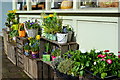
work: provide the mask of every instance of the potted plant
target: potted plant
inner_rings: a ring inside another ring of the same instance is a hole
[[[111,78],[116,76],[120,77],[120,66],[119,62],[120,64],[120,60],[119,56],[114,55],[114,53],[110,52],[108,51],[110,50],[107,50],[103,51],[100,55],[99,53],[96,57],[98,58],[96,59],[95,59],[93,64],[90,69],[90,70],[93,74],[94,75],[95,75],[97,79],[111,79]]]
[[[65,60],[64,60],[58,64],[56,72],[57,76],[59,76],[63,79],[68,80],[79,80],[79,77],[75,76],[74,75],[72,70],[74,66],[74,61],[70,60],[72,59],[67,59]],[[77,68],[76,67],[76,69],[77,69]]]
[[[15,18],[12,22],[11,27],[12,30],[18,30],[18,22]]]
[[[60,65],[58,64],[64,60],[64,59],[60,57],[56,57],[53,62],[52,60],[51,63],[55,70],[56,70],[58,65]]]
[[[70,42],[73,36],[73,29],[69,24],[65,24],[67,25],[63,26],[63,31],[64,33],[68,33],[68,40],[66,41]]]
[[[40,40],[39,39],[31,38],[29,40],[30,44],[29,42],[31,53],[33,58],[38,58],[39,56],[39,52]],[[37,38],[37,37],[36,36],[36,38]]]
[[[45,46],[45,52],[43,52],[42,59],[44,61],[50,61],[50,56],[51,50],[50,43],[46,43]]]
[[[51,48],[50,43],[46,43],[45,46],[45,52],[42,54],[50,54],[51,52]]]
[[[10,35],[10,38],[12,38],[14,42],[15,41],[16,43],[16,36],[18,36],[18,30],[15,30],[11,31],[9,35]]]
[[[27,42],[24,46],[24,53],[27,57],[29,54],[30,47],[28,43]]]
[[[51,55],[52,59],[53,62],[55,58],[60,56],[61,51],[59,50],[61,49],[54,49],[56,50],[53,49],[51,53],[52,57]]]
[[[59,18],[55,12],[54,14],[44,15],[43,13],[42,17],[43,15],[43,26],[42,24],[43,28],[44,32],[43,30],[43,36],[44,36],[49,39],[52,40],[56,40],[56,33],[62,30],[62,19]]]
[[[29,20],[25,22],[25,29],[27,33],[28,37],[35,37],[38,33],[38,28],[40,28],[40,26],[37,20],[34,21],[36,22],[30,22],[30,20]]]
[[[7,22],[6,20],[5,24],[7,27],[7,31],[10,31],[11,25],[12,25],[14,20],[15,20],[15,16],[16,10],[7,11],[9,12],[7,15]]]
[[[25,24],[21,23],[19,25],[19,31],[18,29],[19,34],[19,37],[25,37],[26,34],[24,29],[24,25]]]

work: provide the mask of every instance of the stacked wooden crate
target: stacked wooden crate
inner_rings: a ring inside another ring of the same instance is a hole
[[[40,59],[34,59],[30,57],[24,55],[24,72],[30,77],[35,80],[42,80],[46,79],[49,80],[47,79],[52,80],[54,79],[54,70],[50,64],[49,62],[44,62]]]
[[[16,65],[17,64],[16,51],[16,43],[12,42],[7,42],[7,48],[8,46],[7,51],[7,56],[8,58],[12,63]]]
[[[79,45],[75,42],[71,42],[63,44],[59,44],[57,41],[49,40],[43,37],[41,37],[40,42],[40,56],[41,58],[42,54],[45,50],[45,44],[48,43],[49,43],[52,48],[53,46],[56,47],[60,48],[61,52],[61,55],[68,51],[69,50],[75,50],[79,49]]]
[[[3,31],[3,35],[4,45],[4,52],[7,56],[8,53],[7,50],[8,46],[7,48],[7,42],[9,42],[8,35],[9,32],[4,28],[1,30]]]
[[[27,38],[19,37],[17,37],[16,42],[16,46],[17,58],[17,66],[18,66],[23,69],[24,65],[23,67],[24,63],[23,61],[24,55],[23,57],[24,52],[23,48],[24,44],[28,41]]]

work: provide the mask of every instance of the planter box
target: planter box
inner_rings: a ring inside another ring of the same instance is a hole
[[[119,80],[117,76],[108,76],[103,79],[102,79],[98,76],[93,75],[93,73],[87,70],[85,70],[86,72],[86,76],[85,74],[86,78],[88,78],[90,80]]]
[[[54,76],[54,72],[53,68],[49,65],[49,63],[44,62],[40,59],[34,59],[30,57],[23,55],[24,57],[23,61],[24,59],[24,71],[27,75],[33,79],[38,80],[48,79],[53,80]]]
[[[62,80],[83,80],[78,78],[80,77],[77,77],[69,75],[62,73],[57,70],[55,70],[56,72],[57,77],[61,79]]]
[[[8,54],[8,53],[7,49],[8,51],[7,47],[8,49],[7,42],[11,42],[9,40],[9,36],[8,35],[9,33],[6,28],[3,28],[2,31],[3,31],[3,35],[4,47],[4,51],[7,56]]]
[[[56,47],[60,48],[61,52],[61,56],[63,54],[69,50],[75,50],[79,49],[79,45],[75,42],[71,42],[64,44],[59,44],[57,41],[49,40],[43,37],[42,36],[40,40],[40,44],[43,44],[41,45],[40,46],[40,57],[42,57],[42,54],[45,50],[45,46],[44,45],[49,42],[51,46],[52,47]]]

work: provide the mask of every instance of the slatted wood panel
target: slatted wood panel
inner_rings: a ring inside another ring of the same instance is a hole
[[[43,79],[43,61],[39,60],[41,61],[37,62],[38,64],[38,79],[41,80]]]
[[[16,47],[17,55],[17,66],[23,69],[24,67],[24,52],[23,47],[26,42],[28,42],[27,38],[21,37],[16,37],[16,43],[17,49]],[[26,58],[25,57],[25,59],[26,59]],[[27,65],[27,64],[26,63],[26,65]]]
[[[19,52],[19,49],[17,47],[17,66],[23,69],[24,67],[24,63],[23,60],[24,62],[24,57],[22,52]]]
[[[12,44],[14,43],[9,43],[8,41],[7,46],[8,48],[7,49],[8,53],[7,51],[7,56],[10,61],[14,64],[16,65],[17,64],[16,53],[16,46]]]
[[[7,33],[6,29],[2,29],[3,33],[4,46],[4,51],[7,56],[8,51],[7,53],[7,47],[8,49],[7,45],[8,39],[8,31]]]

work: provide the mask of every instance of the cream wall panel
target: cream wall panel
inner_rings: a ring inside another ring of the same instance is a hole
[[[93,49],[91,48],[96,48],[100,50],[106,50],[104,49],[110,50],[117,53],[118,49],[118,32],[117,25],[118,27],[117,23],[108,23],[96,22],[92,22],[78,21],[78,30],[77,37],[77,41],[80,45],[80,48],[88,50]]]

